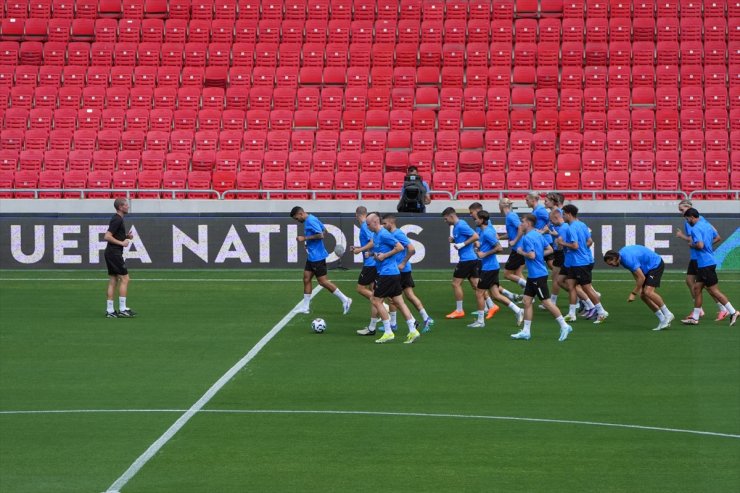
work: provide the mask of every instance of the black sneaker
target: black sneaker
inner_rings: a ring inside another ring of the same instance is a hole
[[[136,316],[136,312],[130,309],[125,309],[127,310],[120,311],[117,316],[120,318],[132,318]]]
[[[119,316],[117,312],[106,312],[106,318],[118,318],[118,316]]]

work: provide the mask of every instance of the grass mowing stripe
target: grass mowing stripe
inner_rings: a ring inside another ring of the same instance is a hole
[[[592,421],[506,416],[456,414],[452,413],[427,413],[379,411],[345,410],[288,410],[266,409],[245,410],[233,409],[200,409],[199,413],[222,414],[288,414],[343,415],[380,416],[467,419],[511,421],[582,425],[654,431],[692,434],[740,439],[740,434],[652,426],[631,424],[611,423]],[[176,409],[72,409],[68,410],[30,410],[0,411],[0,415],[76,414],[113,413],[173,413],[186,412],[190,410]],[[112,493],[109,489],[108,493]]]
[[[106,493],[116,493],[131,480],[146,463],[197,413],[241,370],[292,320],[303,301],[301,301],[287,314],[256,344],[250,350],[247,354],[234,365],[212,385],[200,399],[195,403],[179,418],[142,454],[130,466],[108,489]],[[312,299],[321,291],[323,287],[319,286],[310,294]]]

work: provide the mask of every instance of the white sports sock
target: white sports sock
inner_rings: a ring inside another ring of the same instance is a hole
[[[667,318],[672,314],[665,304],[661,306],[660,309],[664,316]]]
[[[456,310],[459,311],[463,311],[463,301],[456,301]]]
[[[485,305],[486,309],[490,309],[494,306],[494,302],[493,301],[490,297],[486,297],[485,300]]]
[[[522,332],[526,334],[530,334],[531,324],[532,321],[530,320],[524,320],[523,325]]]
[[[114,311],[114,301],[112,300],[107,300],[107,306],[106,311],[109,313],[113,313]]]
[[[390,312],[390,321],[391,325],[396,325],[397,323],[397,312],[393,311],[395,312]]]
[[[556,319],[561,329],[567,326],[567,324],[565,321],[563,316],[562,315],[558,317]]]
[[[550,298],[553,304],[557,304],[558,295],[552,293]]]
[[[407,319],[407,324],[409,331],[410,332],[414,332],[412,331],[416,330],[416,322],[414,318],[413,317],[408,320]]]
[[[505,289],[502,289],[501,291],[503,295],[513,301],[515,298],[515,294]]]
[[[390,333],[392,334],[391,324],[390,323],[390,319],[385,319],[387,320],[382,320],[384,332],[387,334]]]
[[[308,294],[304,294],[304,296],[303,303],[305,307],[308,307],[310,304],[311,299],[311,295],[310,293]]]
[[[600,315],[602,315],[606,312],[600,302],[594,306],[596,308],[597,312]]]
[[[422,320],[427,321],[425,320],[429,319],[429,315],[428,314],[424,308],[420,308],[419,312],[422,318]]]
[[[724,305],[724,307],[732,316],[736,311],[730,302],[728,300],[728,303]]]
[[[122,311],[123,311],[127,310],[126,301],[126,297],[119,297],[119,310]]]
[[[368,329],[372,331],[376,330],[377,325],[380,321],[382,319],[378,318],[371,318],[368,327]]]
[[[568,311],[569,316],[575,316],[579,305],[577,304],[573,305],[569,305],[569,313]]]
[[[508,305],[507,305],[509,309],[511,309],[513,312],[518,314],[520,310],[523,310],[514,303],[513,302]]]
[[[526,287],[526,280],[523,278],[519,278],[517,282],[517,284],[521,287]]]
[[[721,312],[723,311],[727,311],[726,307],[719,302],[717,302],[717,306],[719,311]]]
[[[659,321],[663,322],[667,319],[659,308],[655,313]]]
[[[342,303],[346,302],[348,298],[343,294],[339,288],[338,288],[332,293],[336,296],[342,301]]]
[[[696,319],[697,320],[700,318],[701,314],[701,308],[696,308],[696,306],[693,310],[692,314],[692,318]]]
[[[477,321],[481,323],[485,323],[484,322],[485,311],[479,311],[477,317]]]
[[[584,303],[587,309],[590,310],[596,307],[595,306],[588,298],[584,300]]]

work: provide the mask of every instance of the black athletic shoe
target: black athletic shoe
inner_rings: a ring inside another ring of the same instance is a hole
[[[117,316],[120,318],[132,318],[136,316],[136,312],[132,311],[134,310],[127,309],[127,310],[120,311]]]
[[[117,312],[106,312],[106,318],[118,318],[119,316]]]

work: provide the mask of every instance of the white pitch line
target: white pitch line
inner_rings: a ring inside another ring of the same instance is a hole
[[[207,390],[205,394],[177,419],[143,454],[139,456],[123,474],[111,484],[105,493],[116,493],[132,479],[147,462],[198,412],[241,370],[287,325],[292,320],[303,301],[301,301],[252,347],[248,353],[235,364]],[[315,297],[317,293],[321,291],[323,287],[319,286],[313,290],[311,298]]]
[[[380,416],[464,419],[514,421],[559,424],[568,424],[641,430],[680,433],[740,439],[740,434],[736,434],[654,426],[590,421],[508,416],[476,415],[445,413],[384,412],[379,411],[321,410],[256,410],[202,409],[197,413],[220,414],[275,414],[298,415],[304,414],[313,415],[345,415]],[[111,413],[177,413],[187,411],[178,409],[79,409],[77,410],[34,410],[0,411],[0,415],[70,414]]]

